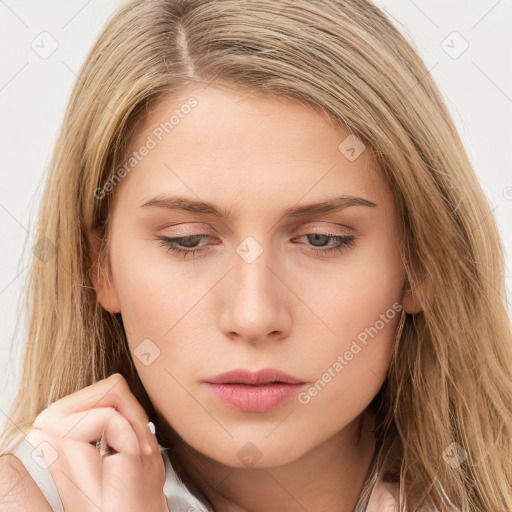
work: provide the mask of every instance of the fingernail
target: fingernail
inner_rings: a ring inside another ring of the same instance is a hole
[[[156,430],[154,425],[153,422],[149,421],[147,424],[148,427],[152,434],[155,434]]]
[[[146,455],[151,455],[152,453],[152,449],[150,445],[148,443],[145,447],[145,451]]]

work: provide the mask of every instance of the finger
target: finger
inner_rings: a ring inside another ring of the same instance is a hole
[[[129,422],[112,407],[94,408],[88,411],[62,416],[54,414],[55,423],[41,419],[42,429],[34,428],[30,434],[29,442],[39,438],[49,441],[33,447],[39,451],[49,452],[53,451],[59,454],[59,464],[55,463],[49,468],[58,487],[63,486],[68,489],[71,483],[75,492],[86,497],[99,506],[105,498],[101,478],[106,478],[110,485],[117,479],[121,478],[119,485],[127,491],[138,480],[143,468],[139,441]],[[113,454],[102,457],[93,445],[103,433],[109,448],[113,449]],[[73,500],[73,510],[88,510],[75,508],[76,504]],[[96,470],[91,470],[92,466],[96,466]],[[91,472],[84,472],[87,467]],[[73,490],[68,495],[72,496]],[[53,447],[51,451],[49,444]]]
[[[64,508],[68,512],[97,512],[101,504],[101,458],[94,447],[88,444],[68,439],[61,440],[53,432],[46,430],[32,429],[26,437],[27,441],[33,446],[35,452],[30,456],[42,467],[46,466],[50,472],[57,489]]]
[[[158,453],[158,442],[156,437],[149,429],[148,424],[149,420],[143,408],[129,390],[127,395],[123,395],[115,393],[109,393],[98,401],[95,407],[111,407],[118,411],[130,424],[137,437],[140,447],[141,454],[150,455],[156,451]],[[149,445],[150,451],[146,450]]]
[[[70,413],[68,412],[76,412],[80,410],[88,410],[95,406],[102,398],[111,393],[116,393],[122,396],[128,393],[133,396],[125,379],[121,374],[115,373],[109,377],[79,390],[73,393],[63,397],[53,403],[44,411],[40,414],[45,414],[45,411]],[[139,404],[143,414],[146,413]]]
[[[152,452],[158,451],[158,442],[156,438],[149,430],[147,426],[149,419],[145,411],[132,393],[122,374],[116,373],[105,379],[62,398],[53,403],[46,409],[39,414],[33,426],[38,426],[38,421],[56,413],[63,414],[69,414],[74,412],[83,411],[96,407],[113,407],[121,413],[131,424],[138,438],[143,453],[146,453],[145,449],[148,444]]]
[[[123,415],[111,407],[96,407],[87,411],[63,415],[56,414],[39,418],[33,425],[37,429],[43,429],[50,432],[61,440],[66,438],[87,443],[95,443],[104,434],[105,440],[109,446],[118,452],[134,455],[140,455],[143,448],[132,426]]]

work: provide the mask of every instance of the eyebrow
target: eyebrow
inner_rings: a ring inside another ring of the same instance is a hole
[[[159,195],[142,204],[139,208],[152,207],[157,207],[169,210],[180,210],[192,213],[210,215],[221,218],[229,218],[230,211],[208,202],[193,200],[183,196],[169,196]],[[309,215],[338,211],[351,206],[361,206],[373,208],[377,206],[373,201],[360,197],[343,195],[327,199],[321,202],[291,207],[282,211],[282,217],[289,218],[297,218]]]

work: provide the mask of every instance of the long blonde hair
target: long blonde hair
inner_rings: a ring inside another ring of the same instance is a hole
[[[402,254],[408,285],[423,308],[419,313],[405,315],[385,383],[371,405],[377,413],[377,470],[389,464],[399,480],[400,512],[428,509],[491,512],[512,511],[512,339],[506,306],[503,249],[495,221],[440,92],[416,51],[378,8],[365,0],[135,0],[124,4],[111,16],[78,75],[51,161],[40,208],[35,241],[46,247],[31,263],[24,304],[27,314],[27,341],[20,386],[0,441],[3,454],[11,449],[42,410],[55,401],[119,370],[151,418],[154,412],[131,359],[120,315],[111,314],[99,307],[90,275],[93,264],[88,234],[99,228],[104,246],[99,258],[108,258],[109,214],[113,193],[99,199],[95,194],[124,162],[132,138],[151,104],[166,96],[182,94],[189,84],[222,82],[238,88],[291,99],[310,106],[363,141],[382,168],[393,189],[400,218]],[[462,446],[464,455],[458,465],[447,463],[446,452]]]

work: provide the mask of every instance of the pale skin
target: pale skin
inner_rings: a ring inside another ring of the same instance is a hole
[[[40,466],[46,466],[49,470],[57,488],[65,512],[90,512],[100,510],[104,512],[118,512],[122,510],[146,510],[150,512],[169,512],[163,488],[165,480],[165,470],[163,460],[159,452],[157,439],[147,426],[148,421],[147,414],[132,393],[127,382],[121,374],[117,373],[56,401],[39,413],[25,438],[33,448],[29,456]],[[0,512],[9,512],[16,510],[37,510],[41,512],[51,512],[52,509],[37,485],[17,456],[11,454],[0,459]],[[103,435],[111,453],[102,457],[96,447],[96,441]]]
[[[305,405],[294,400],[265,413],[246,413],[229,408],[210,394],[201,380],[235,368],[259,369],[272,366],[314,384],[361,333],[397,303],[409,314],[420,310],[412,294],[403,292],[405,275],[399,252],[399,222],[391,188],[367,149],[352,162],[338,147],[349,133],[330,124],[321,114],[288,100],[281,101],[211,85],[206,90],[190,89],[179,98],[166,99],[153,109],[131,145],[134,152],[151,136],[158,142],[114,190],[110,246],[111,276],[103,266],[94,272],[94,283],[101,306],[113,313],[121,313],[132,354],[145,339],[159,349],[159,356],[148,365],[133,357],[142,382],[161,419],[183,439],[183,461],[191,480],[210,500],[216,512],[314,510],[352,512],[374,452],[371,418],[362,415],[384,382],[400,314],[389,320],[322,390]],[[229,210],[229,217],[142,205],[156,196],[179,196]],[[340,195],[361,197],[377,206],[352,205],[340,210],[283,218],[284,209],[322,202]],[[151,131],[193,96],[198,104],[159,142]],[[203,235],[175,247],[200,249],[196,254],[178,255],[169,252],[157,236],[183,237]],[[263,252],[249,264],[236,249],[249,236]],[[249,443],[255,446],[260,460],[250,468],[238,454]],[[332,236],[354,236],[354,243],[324,255],[318,250],[340,245]],[[357,434],[364,418],[362,436]]]

